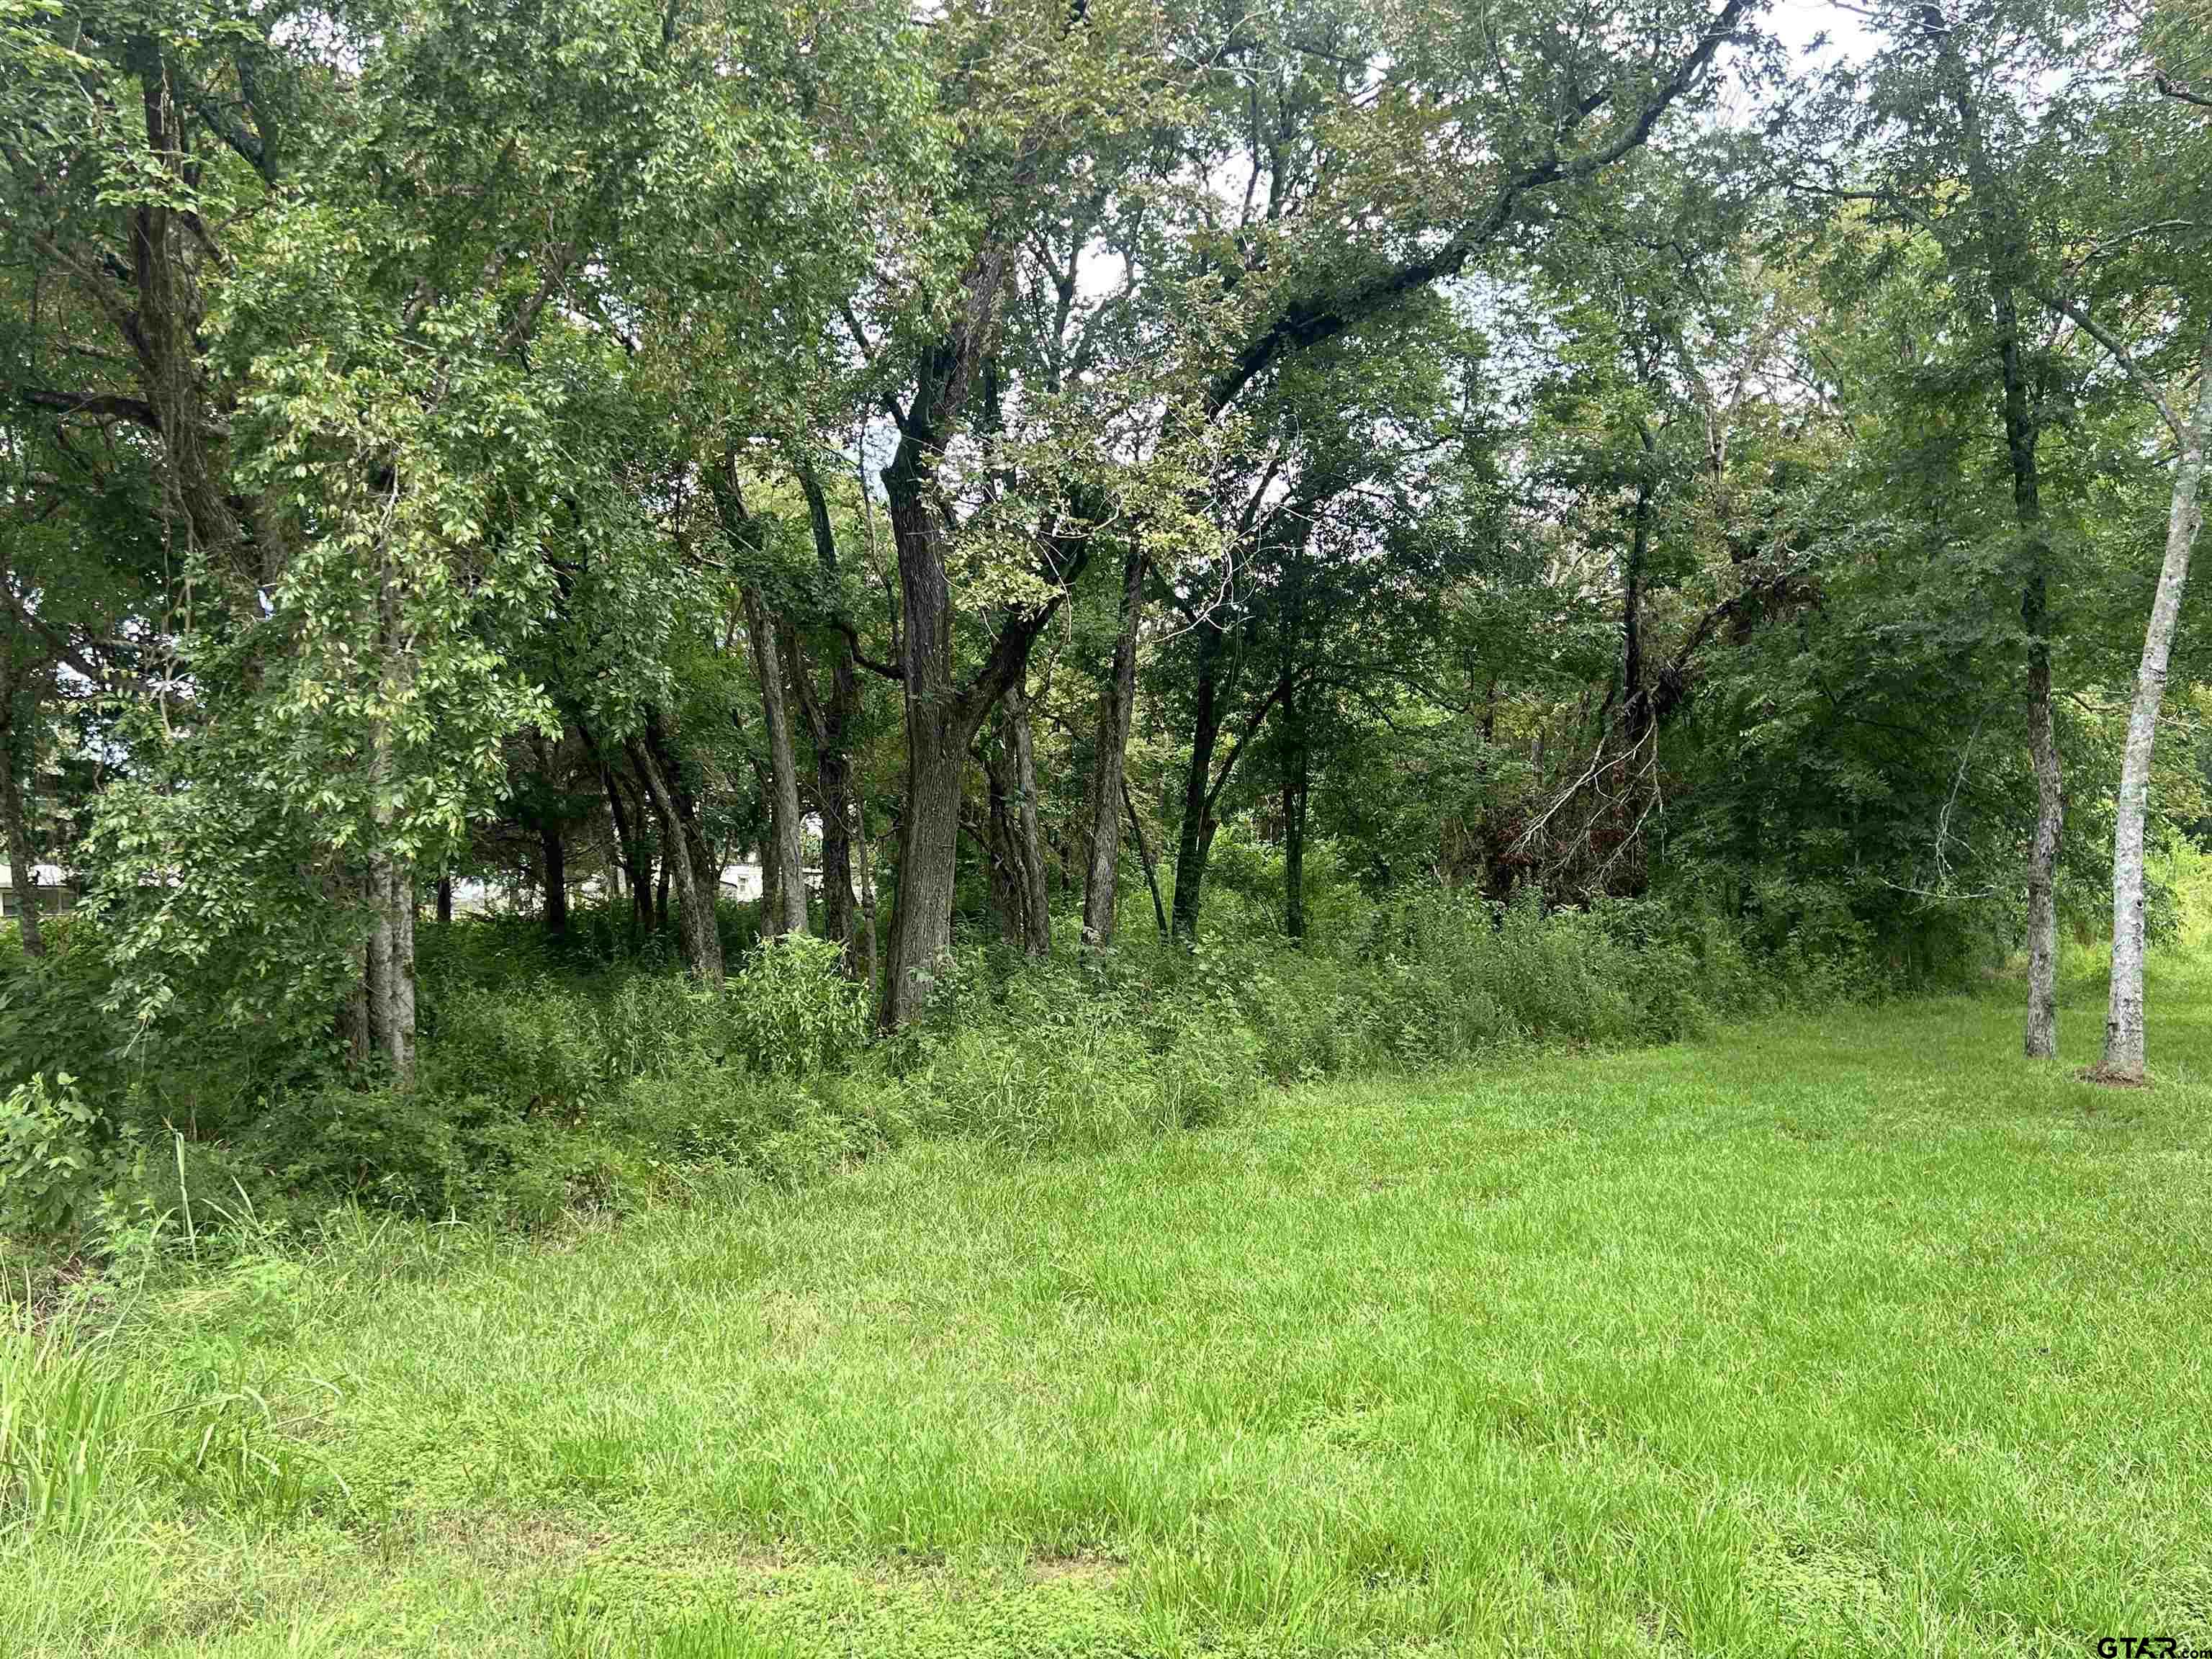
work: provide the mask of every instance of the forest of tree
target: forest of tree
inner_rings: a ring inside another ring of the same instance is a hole
[[[886,1037],[965,994],[961,951],[1073,963],[1054,994],[1078,998],[1139,951],[1170,979],[1219,938],[1266,935],[1274,957],[1410,962],[1421,914],[1580,916],[1641,950],[1677,939],[1694,980],[1717,957],[1865,992],[1954,981],[2024,951],[2027,1053],[2051,1055],[2062,939],[2112,938],[2106,1074],[2143,1078],[2142,948],[2172,909],[2160,859],[2208,819],[2199,675],[2212,644],[2182,603],[2212,401],[2212,17],[2190,0],[1889,0],[1779,18],[1758,1],[1407,0],[793,0],[0,1],[0,793],[21,943],[0,963],[0,1086],[84,1088],[85,1113],[204,1133],[334,1087],[406,1091],[453,1007],[501,981],[497,950],[441,980],[428,969],[459,888],[511,910],[518,985],[548,963],[641,963],[668,995],[781,996],[753,939],[811,933]],[[58,866],[76,903],[43,918],[25,871]],[[735,901],[722,872],[757,860],[763,896]]]

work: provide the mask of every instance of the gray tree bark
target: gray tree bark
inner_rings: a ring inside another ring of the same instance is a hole
[[[1101,694],[1096,752],[1088,802],[1088,859],[1084,902],[1083,938],[1085,944],[1103,949],[1112,945],[1116,923],[1120,818],[1135,685],[1136,651],[1141,621],[1144,560],[1140,550],[1133,546],[1125,556],[1118,635],[1109,679]]]
[[[662,765],[665,748],[650,726],[645,737],[629,738],[627,747],[635,770],[646,787],[661,831],[663,881],[672,881],[676,893],[679,951],[688,972],[719,990],[725,982],[725,968],[714,908],[720,872],[708,871],[702,878],[702,866],[712,860],[703,852],[703,838],[680,780],[669,775],[673,768]]]
[[[807,933],[808,917],[801,847],[801,819],[793,745],[776,628],[757,592],[747,587],[741,597],[763,700],[764,723],[769,744],[771,832],[764,864],[772,860],[765,930],[771,935]]]
[[[1016,874],[1024,889],[1022,949],[1033,958],[1049,955],[1050,924],[1048,884],[1041,837],[1030,702],[1019,676],[1007,686],[1004,698],[1013,775]]]
[[[374,919],[364,964],[368,1047],[384,1063],[393,1080],[404,1087],[414,1080],[416,1021],[414,881],[410,871],[386,854],[373,859],[368,872],[367,894]]]
[[[786,659],[815,748],[817,805],[822,818],[822,882],[824,932],[842,945],[847,976],[873,985],[873,936],[862,951],[854,896],[854,844],[861,836],[850,750],[851,735],[861,708],[854,646],[841,628],[829,651],[830,687],[826,701],[819,696],[799,636],[787,623],[784,637]],[[827,498],[811,464],[802,454],[794,466],[805,500],[824,591],[835,593],[838,586],[839,553]]]
[[[2172,487],[2166,543],[2156,594],[2147,629],[2129,721],[2118,793],[2114,853],[2112,953],[2106,1043],[2096,1076],[2108,1082],[2141,1083],[2146,1076],[2147,1048],[2144,1020],[2144,843],[2150,769],[2170,656],[2194,544],[2203,519],[2199,496],[2208,440],[2212,437],[2212,332],[2208,332],[2200,349],[2198,398],[2192,418],[2185,428],[2163,408],[2182,441]]]

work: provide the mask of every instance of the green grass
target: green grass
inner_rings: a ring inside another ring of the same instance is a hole
[[[393,1231],[300,1263],[264,1259],[169,1295],[91,1351],[0,1351],[12,1411],[93,1446],[86,1474],[27,1538],[20,1497],[0,1564],[0,1649],[12,1654],[900,1655],[2086,1653],[2104,1633],[2212,1634],[2212,973],[2169,969],[2153,983],[2154,1090],[2100,1092],[2071,1075],[2093,1056],[2101,1011],[2087,990],[2069,1000],[2065,1069],[2020,1061],[2013,994],[1778,1020],[1656,1052],[1538,1055],[1440,1080],[1337,1085],[1270,1095],[1237,1122],[1084,1157],[1019,1158],[955,1142],[915,1146],[790,1196],[754,1192],[598,1225],[540,1245]]]

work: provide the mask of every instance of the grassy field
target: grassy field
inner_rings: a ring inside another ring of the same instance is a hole
[[[793,1196],[757,1194],[592,1226],[539,1245],[394,1231],[304,1261],[259,1259],[167,1297],[89,1355],[10,1350],[0,1436],[49,1518],[0,1556],[0,1650],[10,1654],[471,1655],[2085,1654],[2102,1634],[2212,1635],[2212,973],[2169,970],[2153,983],[2154,1090],[2105,1093],[2074,1080],[2101,1023],[2087,990],[2069,1006],[2067,1069],[2020,1061],[2012,994],[1788,1019],[1656,1052],[1532,1057],[1450,1078],[1273,1094],[1240,1122],[1089,1158],[1017,1159],[952,1143],[910,1149]]]

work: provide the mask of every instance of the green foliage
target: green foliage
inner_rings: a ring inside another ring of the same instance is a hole
[[[2013,991],[1794,1016],[1637,1054],[1515,1052],[1444,1079],[1346,1079],[1267,1095],[1224,1129],[1045,1159],[939,1145],[786,1196],[704,1177],[666,1206],[523,1245],[474,1229],[346,1210],[277,1255],[264,1243],[99,1306],[0,1318],[0,1419],[8,1451],[0,1629],[22,1654],[775,1655],[781,1659],[1320,1659],[1560,1653],[1724,1650],[1738,1659],[2079,1650],[2082,1631],[2163,1631],[2204,1644],[2205,1391],[2174,1359],[2212,1343],[2201,1134],[2212,1093],[2212,974],[2169,953],[2152,970],[2168,1077],[2122,1097],[2018,1057]],[[2095,1058],[2092,997],[2069,1001],[2069,1062]]]
[[[757,1072],[773,1075],[805,1075],[842,1067],[862,1047],[870,1031],[867,991],[843,976],[841,946],[810,935],[791,934],[762,940],[729,981],[727,1015],[733,1055]]]
[[[64,1231],[77,1217],[99,1181],[104,1158],[98,1113],[80,1096],[75,1079],[64,1072],[51,1079],[38,1074],[0,1097],[0,1233],[54,1234]]]
[[[431,1218],[476,1217],[543,1227],[569,1211],[622,1206],[732,1178],[791,1186],[922,1133],[958,1135],[1015,1152],[1094,1148],[1235,1118],[1261,1085],[1367,1071],[1416,1075],[1524,1045],[1607,1048],[1677,1039],[1719,1018],[1881,994],[1900,982],[1843,901],[1792,888],[1736,919],[1654,896],[1554,909],[1526,891],[1508,904],[1442,889],[1378,903],[1364,896],[1325,848],[1309,867],[1310,908],[1328,927],[1301,948],[1275,935],[1282,864],[1274,850],[1232,838],[1206,933],[1189,952],[1135,934],[1112,955],[1032,962],[997,946],[968,945],[939,967],[927,1019],[891,1042],[871,1042],[866,992],[843,977],[836,947],[805,935],[763,940],[739,959],[720,995],[691,983],[665,957],[592,953],[583,941],[618,938],[583,910],[562,945],[524,919],[484,917],[424,932],[422,1058],[412,1085],[366,1085],[337,1064],[242,1071],[236,1054],[152,1044],[130,1066],[61,1091],[33,1078],[8,1097],[12,1226],[71,1239],[127,1276],[161,1253],[237,1229],[239,1209],[305,1231],[336,1203]],[[0,984],[67,1014],[66,987],[96,996],[98,977],[74,980],[74,951]]]

